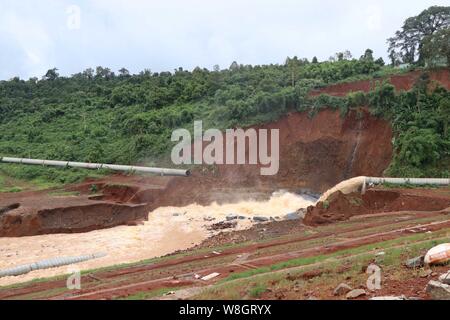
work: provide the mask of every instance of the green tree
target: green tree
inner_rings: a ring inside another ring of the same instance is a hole
[[[129,69],[128,71],[126,68],[121,68],[119,71],[119,76],[122,77],[129,77],[130,75]]]
[[[369,61],[374,61],[373,52],[374,51],[370,49],[366,49],[366,50],[363,56],[361,56],[360,60]]]
[[[44,79],[47,80],[51,81],[56,80],[59,76],[58,72],[57,74],[58,69],[57,68],[53,68],[53,69],[48,70],[44,76]]]
[[[440,60],[445,59],[448,66],[450,64],[450,28],[444,29],[438,31],[432,35],[426,36],[423,40],[423,44],[421,49],[421,53],[426,62],[431,66],[439,65]]]
[[[425,37],[430,36],[441,30],[450,28],[450,7],[440,6],[432,6],[416,16],[408,18],[404,23],[401,29],[395,33],[395,36],[388,39],[389,48],[388,49],[389,55],[393,64],[397,63],[400,60],[405,63],[415,63],[418,55],[418,63],[423,63],[423,58],[421,54],[422,43]]]
[[[448,138],[448,127],[450,119],[450,97],[443,97],[440,102],[438,109],[441,120],[442,118],[443,124],[443,134],[444,138]]]

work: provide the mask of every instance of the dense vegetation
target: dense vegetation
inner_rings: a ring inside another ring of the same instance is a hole
[[[309,89],[341,81],[352,81],[363,77],[381,76],[386,73],[397,72],[391,68],[382,66],[382,61],[363,56],[359,59],[330,61],[313,63],[296,58],[288,59],[285,65],[245,66],[234,63],[229,69],[212,71],[198,68],[191,72],[180,69],[172,73],[153,73],[146,71],[138,75],[130,75],[123,69],[118,76],[107,69],[99,67],[96,71],[88,70],[70,77],[59,77],[56,70],[49,70],[42,80],[32,79],[25,81],[17,78],[0,82],[0,155],[9,156],[115,163],[160,162],[171,146],[170,137],[173,129],[181,127],[192,129],[194,119],[202,119],[206,126],[222,128],[251,125],[273,120],[290,110],[302,110],[311,104],[306,98]],[[49,180],[57,179],[63,182],[72,182],[80,177],[78,172],[26,167],[2,166],[2,170],[15,177],[31,179],[46,175]]]
[[[423,72],[420,78],[409,92],[403,91],[396,93],[393,85],[386,81],[379,84],[375,90],[369,93],[358,92],[352,93],[340,101],[341,108],[347,108],[366,105],[374,115],[383,117],[391,121],[395,135],[394,144],[395,151],[393,160],[387,171],[387,175],[405,177],[450,177],[450,136],[448,128],[450,117],[450,92],[439,85],[433,88],[427,72]]]
[[[446,6],[432,6],[416,16],[406,19],[401,29],[396,32],[394,37],[388,38],[389,47],[388,51],[390,60],[393,65],[404,63],[422,65],[433,65],[445,63],[450,64],[450,7]]]
[[[374,59],[372,50],[368,49],[359,59],[354,59],[348,51],[338,53],[328,61],[320,62],[314,57],[311,62],[306,59],[288,58],[285,64],[254,66],[235,63],[223,71],[216,65],[213,71],[197,68],[191,72],[181,68],[172,72],[152,73],[148,69],[134,76],[122,68],[117,75],[108,68],[89,69],[69,77],[60,77],[56,69],[50,69],[42,79],[22,80],[18,78],[0,82],[0,155],[91,162],[164,164],[171,146],[170,137],[173,130],[182,127],[192,130],[193,120],[203,120],[205,127],[225,128],[248,126],[274,120],[289,111],[308,111],[312,117],[323,106],[339,108],[343,115],[351,108],[369,105],[374,113],[392,120],[396,135],[396,154],[389,170],[392,175],[437,176],[449,176],[449,93],[440,87],[432,92],[426,90],[428,80],[425,75],[411,92],[395,93],[391,84],[385,83],[369,94],[353,93],[345,98],[321,96],[314,99],[308,98],[308,91],[338,82],[377,78],[409,70],[396,68],[395,58],[390,66],[385,66],[382,58]],[[421,32],[422,38],[406,47],[396,44],[411,36],[412,28],[429,28],[419,21],[426,20],[427,15],[411,20],[392,41],[390,50],[406,50],[402,58],[410,57],[414,47],[434,62],[433,54],[448,56],[448,46],[442,45],[448,38],[448,29],[441,29],[448,21],[448,8],[428,11],[428,17],[439,16],[440,25],[429,32]],[[1,165],[0,174],[28,180],[53,181],[60,183],[75,182],[92,172],[34,167]],[[418,60],[410,69],[420,65]]]

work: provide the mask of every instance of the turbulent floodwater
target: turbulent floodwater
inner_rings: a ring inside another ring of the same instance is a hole
[[[139,261],[168,254],[177,250],[184,250],[200,243],[214,233],[206,230],[206,226],[225,220],[227,215],[233,214],[251,218],[255,216],[274,217],[280,217],[284,215],[313,204],[313,199],[285,192],[277,192],[267,201],[244,201],[237,203],[220,205],[216,203],[206,206],[194,204],[184,207],[169,207],[159,208],[149,214],[149,220],[139,226],[124,226],[78,234],[58,234],[16,238],[0,238],[0,269],[3,269],[51,258],[63,256],[76,256],[102,252],[107,253],[106,257],[81,263],[76,266],[83,270]],[[31,273],[17,277],[0,278],[0,285],[4,285],[31,280],[37,278],[59,275],[71,272],[73,266],[68,266],[52,269],[35,271]],[[250,219],[239,220],[237,230],[241,230],[251,227],[252,223]]]

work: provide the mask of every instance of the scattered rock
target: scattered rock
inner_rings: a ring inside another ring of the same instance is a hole
[[[299,220],[301,219],[299,218],[301,218],[299,214],[295,212],[296,213],[290,213],[284,216],[284,220],[290,221]]]
[[[335,297],[336,296],[341,296],[346,294],[353,290],[350,286],[344,283],[341,283],[335,288],[333,293]]]
[[[212,231],[228,229],[234,228],[237,226],[237,222],[235,221],[223,221],[212,225],[208,227],[208,230],[212,230]]]
[[[420,257],[413,258],[406,261],[406,263],[405,263],[407,268],[415,269],[416,268],[421,268],[423,267],[425,263],[424,262],[424,256],[420,256]]]
[[[238,219],[240,220],[244,220],[247,218],[244,216],[239,216]]]
[[[439,277],[439,281],[445,284],[450,285],[450,271],[445,274],[444,274]]]
[[[205,217],[202,219],[206,222],[211,222],[216,220],[216,218],[210,217]]]
[[[177,217],[182,215],[179,213],[173,213],[172,216]]]
[[[431,296],[433,300],[450,300],[450,285],[445,284],[437,281],[431,280],[428,284],[426,288],[426,292]]]
[[[227,216],[226,219],[227,221],[231,221],[239,219],[238,218],[238,216],[236,215],[231,214]]]
[[[258,222],[268,222],[269,220],[269,218],[260,216],[255,216],[254,218],[253,216],[253,221]]]
[[[349,299],[355,299],[366,295],[366,291],[362,289],[356,289],[347,293],[346,298]]]

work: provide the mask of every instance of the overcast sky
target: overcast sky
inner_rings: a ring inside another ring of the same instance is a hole
[[[190,70],[198,66],[210,69],[216,64],[225,69],[235,60],[244,64],[258,64],[281,63],[289,56],[326,59],[337,51],[349,50],[358,58],[366,48],[372,48],[377,56],[386,57],[386,41],[401,25],[406,18],[417,14],[431,5],[448,5],[448,0],[380,0],[376,1],[344,0],[337,1],[329,0],[314,1],[290,0],[127,0],[0,0],[0,79],[8,79],[17,76],[27,79],[34,76],[40,77],[50,68],[57,67],[61,75],[69,75],[97,65],[108,67],[116,71],[124,66],[134,74],[146,68],[156,72],[181,67]]]

